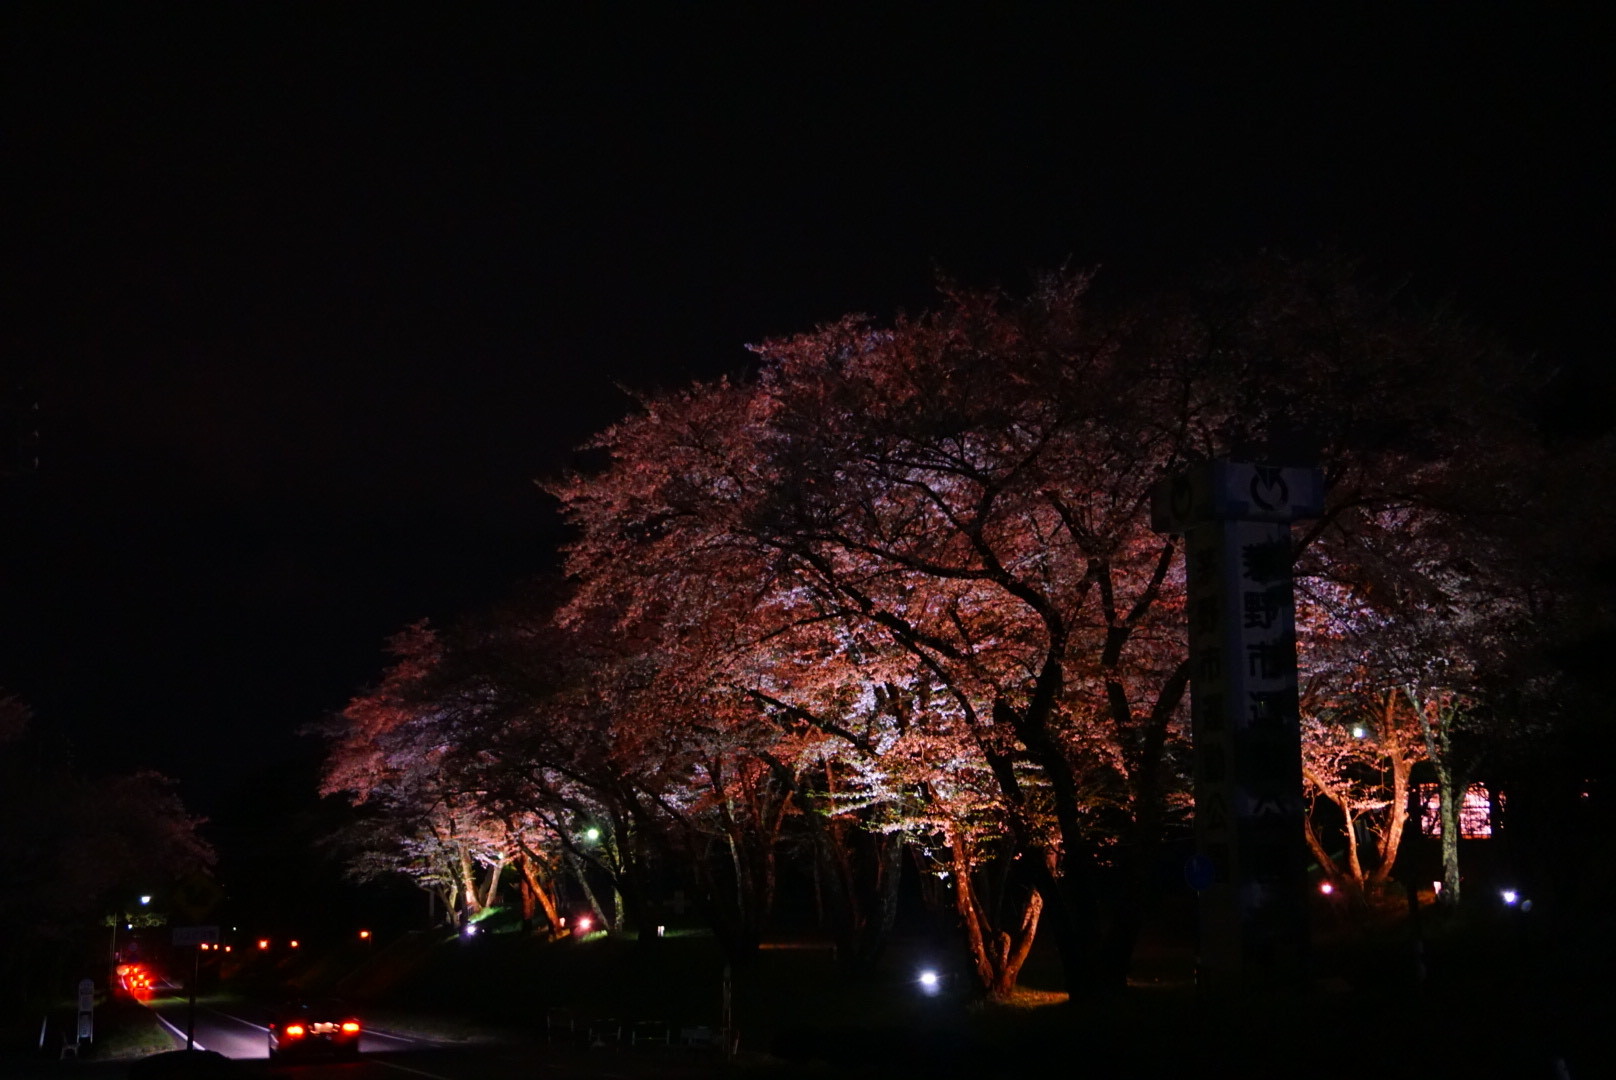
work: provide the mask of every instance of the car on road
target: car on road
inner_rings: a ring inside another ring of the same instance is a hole
[[[289,1002],[276,1011],[268,1025],[268,1055],[271,1062],[285,1057],[306,1055],[353,1056],[358,1054],[362,1026],[356,1014],[341,1002],[333,999]]]

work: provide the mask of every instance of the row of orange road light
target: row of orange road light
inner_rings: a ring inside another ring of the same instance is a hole
[[[266,938],[259,938],[256,943],[258,951],[268,951],[273,945],[272,939]],[[357,932],[358,938],[363,941],[371,940],[372,934],[368,929],[362,929]],[[293,938],[286,941],[287,946],[292,949],[297,949],[301,947],[301,940]],[[229,947],[225,946],[225,951],[229,951]],[[212,946],[216,949],[220,946]]]

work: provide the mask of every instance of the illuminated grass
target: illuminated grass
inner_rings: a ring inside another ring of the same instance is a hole
[[[120,1000],[103,1004],[96,1009],[96,1040],[82,1045],[79,1052],[81,1060],[120,1061],[137,1059],[176,1049],[179,1044],[168,1030],[161,1025],[153,1011],[136,1003]]]

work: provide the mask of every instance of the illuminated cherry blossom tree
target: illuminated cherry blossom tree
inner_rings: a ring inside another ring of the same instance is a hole
[[[354,874],[362,880],[398,871],[441,899],[445,913],[457,923],[493,906],[504,870],[517,864],[526,907],[541,906],[553,927],[556,921],[549,853],[556,846],[545,824],[530,815],[503,813],[465,768],[467,714],[477,713],[477,695],[463,684],[447,692],[435,677],[443,657],[438,634],[421,622],[396,634],[388,645],[395,660],[376,689],[355,697],[331,725],[321,795],[341,795],[372,812],[343,838]]]
[[[1178,539],[1151,531],[1148,499],[1156,482],[1209,455],[1319,456],[1328,480],[1326,513],[1298,534],[1299,632],[1314,792],[1376,836],[1371,859],[1351,839],[1340,861],[1316,832],[1313,847],[1330,872],[1373,890],[1395,864],[1409,764],[1453,753],[1414,732],[1435,693],[1474,693],[1518,646],[1543,575],[1518,571],[1519,519],[1540,479],[1541,461],[1518,407],[1530,396],[1520,367],[1485,337],[1441,316],[1412,314],[1360,285],[1349,267],[1258,258],[1141,299],[1093,294],[1088,274],[1050,274],[1026,299],[945,286],[937,311],[884,326],[856,316],[758,346],[758,372],[653,398],[593,442],[608,464],[550,485],[578,537],[568,548],[566,589],[458,632],[451,650],[424,633],[401,642],[398,669],[348,709],[327,785],[373,801],[378,782],[397,811],[447,813],[431,834],[484,838],[490,862],[542,848],[593,898],[593,882],[610,884],[602,915],[649,928],[672,876],[686,874],[733,957],[744,957],[768,926],[782,851],[808,849],[846,959],[871,964],[891,926],[905,853],[947,897],[983,991],[1007,994],[1038,926],[1052,926],[1073,991],[1119,987],[1174,835],[1186,835],[1189,809],[1182,559]],[[1376,762],[1387,764],[1389,793],[1363,779]],[[1372,719],[1358,741],[1336,719]]]
[[[625,626],[682,595],[687,629],[750,609],[753,641],[819,621],[868,656],[901,655],[948,699],[951,717],[993,777],[996,811],[1029,863],[1075,988],[1118,984],[1137,934],[1164,836],[1183,812],[1185,667],[1181,623],[1182,568],[1176,541],[1148,530],[1149,489],[1196,457],[1234,453],[1292,454],[1302,440],[1326,462],[1331,494],[1327,515],[1301,537],[1308,572],[1373,587],[1415,524],[1461,516],[1442,500],[1464,490],[1455,477],[1490,474],[1503,502],[1512,477],[1498,471],[1496,426],[1512,419],[1507,393],[1517,375],[1499,349],[1447,319],[1406,316],[1339,270],[1260,260],[1134,305],[1091,301],[1087,275],[1053,274],[1027,300],[947,288],[938,312],[883,327],[856,317],[760,346],[756,379],[707,385],[653,400],[597,440],[612,465],[554,486],[579,534],[568,561],[586,605],[619,612]],[[853,717],[805,704],[800,687],[772,688],[763,674],[758,692],[826,732]],[[1039,777],[1040,804],[1031,799],[1022,766]],[[871,688],[890,682],[878,669],[863,676]]]

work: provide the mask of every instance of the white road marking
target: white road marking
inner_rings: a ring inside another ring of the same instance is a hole
[[[186,1039],[186,1033],[161,1015],[157,1010],[153,1009],[154,1014],[160,1022],[182,1040]],[[205,1051],[206,1049],[201,1043],[193,1038],[191,1041],[191,1047],[196,1050]]]
[[[408,1043],[421,1043],[429,1041],[418,1038],[393,1034],[366,1028],[363,1032],[363,1036],[368,1039],[374,1039],[379,1038]],[[235,1021],[267,1034],[269,1030],[266,1026],[247,1020],[239,1016],[221,1011],[211,1007],[203,1006],[204,1010],[218,1016]]]
[[[265,1026],[252,1022],[238,1016],[231,1014],[209,1007],[203,1006],[204,1010],[218,1016],[233,1020],[262,1032],[267,1033],[269,1029]]]
[[[396,1041],[420,1043],[431,1041],[415,1037],[399,1035],[366,1028],[364,1033],[370,1036],[395,1040]]]

